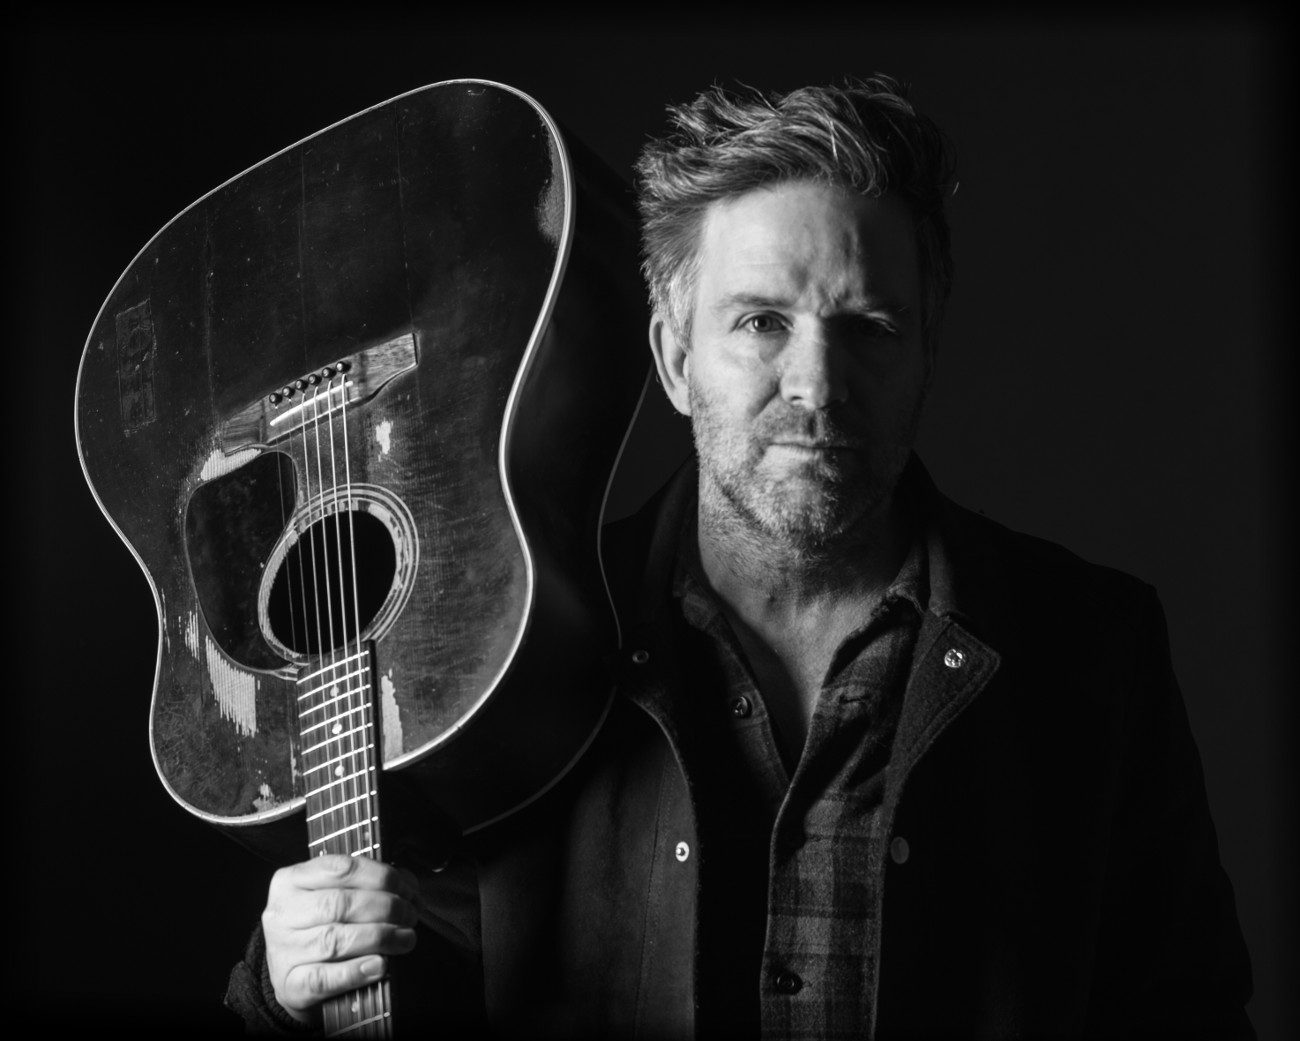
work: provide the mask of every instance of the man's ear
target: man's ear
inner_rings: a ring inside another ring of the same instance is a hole
[[[672,323],[657,310],[651,317],[648,333],[650,345],[659,379],[671,403],[678,412],[690,416],[689,391],[690,365],[690,352],[674,333]]]

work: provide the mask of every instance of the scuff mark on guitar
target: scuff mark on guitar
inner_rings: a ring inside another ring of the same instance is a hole
[[[199,623],[197,611],[191,611],[184,621],[184,643],[196,660],[200,660],[200,648],[198,634]]]
[[[214,694],[222,716],[232,721],[241,735],[250,737],[256,734],[256,676],[230,663],[210,636],[205,636],[206,663]]]
[[[380,676],[381,698],[382,750],[383,758],[387,760],[401,754],[404,749],[404,742],[399,709],[396,698],[396,689],[392,679],[392,668]]]
[[[538,200],[536,212],[539,229],[544,238],[555,246],[559,243],[565,226],[566,204],[566,181],[562,162],[554,137],[548,137],[551,168],[551,176],[541,193]]]
[[[154,393],[154,377],[156,341],[149,300],[147,296],[143,301],[116,314],[115,319],[118,362],[118,388],[123,434],[128,436],[156,421]]]
[[[270,809],[282,801],[274,796],[272,790],[268,784],[264,782],[259,787],[259,797],[253,799],[253,805],[259,811],[265,811]]]
[[[233,471],[260,455],[260,448],[244,448],[228,454],[219,448],[215,448],[204,463],[199,474],[200,480],[205,482]]]

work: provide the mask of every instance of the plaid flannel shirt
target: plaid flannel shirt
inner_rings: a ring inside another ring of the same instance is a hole
[[[869,867],[891,746],[928,593],[928,561],[924,540],[917,539],[893,583],[834,654],[811,718],[806,743],[796,763],[784,758],[775,724],[720,602],[702,575],[692,522],[685,527],[673,584],[685,625],[680,627],[693,725],[707,729],[707,761],[687,766],[699,779],[700,834],[708,836],[710,855],[701,882],[701,1035],[794,1038],[862,1037],[872,1016],[868,951],[880,882]]]

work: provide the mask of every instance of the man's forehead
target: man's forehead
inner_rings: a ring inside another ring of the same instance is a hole
[[[700,287],[716,300],[721,296],[799,295],[812,285],[838,297],[896,297],[915,290],[917,274],[915,228],[905,203],[891,196],[867,198],[838,187],[798,181],[713,202],[706,210],[700,237]]]

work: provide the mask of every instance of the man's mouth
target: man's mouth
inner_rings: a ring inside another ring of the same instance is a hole
[[[785,440],[772,442],[771,447],[776,447],[809,452],[838,451],[850,451],[853,446],[841,442],[827,441],[810,441]]]

